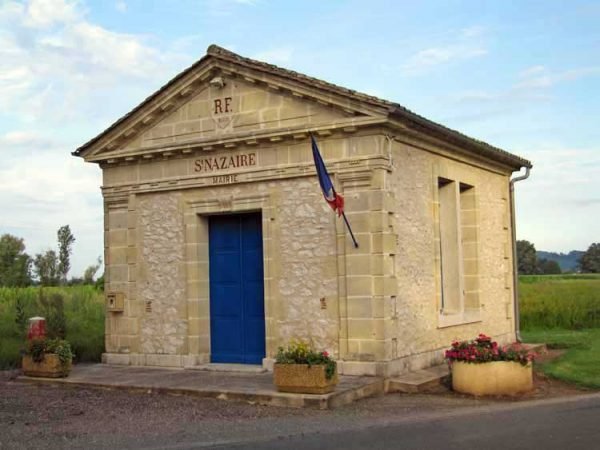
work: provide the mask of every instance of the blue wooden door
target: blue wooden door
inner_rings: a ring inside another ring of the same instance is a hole
[[[211,362],[260,364],[265,355],[265,337],[263,285],[263,251],[261,213],[215,216],[209,218],[209,262],[211,337]]]

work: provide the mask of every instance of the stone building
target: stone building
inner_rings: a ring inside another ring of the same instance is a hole
[[[186,367],[217,362],[259,364],[269,367],[278,348],[293,338],[307,339],[336,357],[342,374],[391,375],[437,363],[452,339],[466,339],[485,331],[504,343],[515,340],[510,188],[510,173],[532,165],[529,161],[429,121],[399,105],[268,64],[245,58],[213,45],[205,56],[73,154],[99,165],[103,172],[104,221],[107,307],[105,363]],[[345,197],[346,213],[360,246],[355,249],[343,225],[322,198],[312,158],[309,132],[315,136],[337,190]]]

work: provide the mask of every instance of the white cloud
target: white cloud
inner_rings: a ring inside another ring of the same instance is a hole
[[[3,152],[4,157],[13,150],[17,150],[30,147],[55,147],[56,143],[40,133],[34,131],[12,130],[0,136],[0,148]]]
[[[5,212],[0,218],[0,234],[8,232],[24,238],[30,254],[38,253],[56,245],[56,231],[61,225],[70,224],[77,240],[73,257],[73,268],[72,275],[79,275],[102,251],[102,235],[103,225],[102,198],[100,194],[101,175],[98,167],[86,164],[70,155],[68,144],[51,141],[38,134],[20,131],[7,133],[0,137],[0,148],[3,156],[0,171],[0,209]]]
[[[71,151],[135,105],[182,68],[189,65],[194,58],[185,54],[186,49],[161,48],[158,42],[149,36],[120,33],[105,28],[89,20],[83,2],[64,0],[33,0],[26,2],[0,1],[0,209],[5,212],[0,217],[0,234],[8,232],[25,238],[29,254],[36,253],[56,245],[56,231],[61,225],[70,224],[77,239],[73,257],[73,274],[78,275],[102,252],[103,218],[100,169],[71,156]]]
[[[535,243],[539,250],[564,251],[587,248],[591,234],[597,229],[597,224],[600,219],[597,194],[600,190],[600,147],[572,147],[555,144],[542,146],[538,148],[519,149],[517,153],[527,153],[534,166],[530,178],[516,185],[518,230],[519,239],[527,239]]]
[[[583,77],[600,75],[600,67],[584,67],[557,72],[552,72],[542,65],[536,65],[524,69],[516,75],[514,82],[507,88],[494,91],[478,90],[468,90],[449,95],[450,99],[456,104],[476,104],[480,106],[474,114],[454,114],[450,119],[484,120],[492,116],[509,113],[526,104],[546,102],[552,98],[552,91],[548,89],[559,83],[574,81]]]
[[[189,63],[189,59],[176,52],[163,51],[148,44],[149,37],[115,32],[88,21],[84,11],[78,2],[62,0],[33,0],[25,6],[11,2],[0,5],[0,94],[0,115],[5,111],[11,111],[11,115],[30,121],[41,119],[63,121],[85,111],[97,110],[95,105],[103,90],[108,95],[120,95],[119,90],[130,83],[147,92],[169,78],[179,68]]]
[[[434,47],[422,50],[410,57],[403,66],[404,73],[415,74],[424,72],[436,66],[450,62],[471,59],[477,57],[487,55],[487,51],[484,47],[458,44],[439,47]]]
[[[484,27],[479,25],[473,25],[475,26],[468,27],[461,30],[461,33],[464,38],[470,38],[482,36],[485,32],[486,31]]]
[[[127,3],[123,0],[119,0],[115,2],[115,9],[120,12],[124,14],[127,10]]]
[[[253,7],[259,3],[259,0],[206,0],[203,4],[203,9],[209,16],[222,17],[231,16],[238,8]]]
[[[417,51],[407,58],[401,68],[402,72],[408,75],[416,75],[425,73],[438,66],[485,56],[488,52],[484,42],[485,28],[479,25],[475,25],[470,27],[454,32],[452,36],[446,38],[446,42]]]
[[[518,75],[521,78],[528,78],[532,76],[535,76],[539,74],[544,72],[546,69],[543,65],[536,65],[527,68],[521,71]]]
[[[288,47],[282,47],[278,48],[275,48],[254,54],[251,58],[257,60],[273,64],[285,64],[289,63],[292,57],[293,53],[293,49]]]
[[[533,66],[521,72],[520,75],[521,81],[516,86],[517,88],[528,89],[542,89],[549,88],[559,83],[576,80],[584,77],[600,75],[600,66],[581,67],[562,71],[551,71],[543,66]]]
[[[25,12],[25,24],[34,28],[45,28],[57,23],[68,23],[77,20],[79,17],[77,1],[63,0],[31,0],[27,5]]]

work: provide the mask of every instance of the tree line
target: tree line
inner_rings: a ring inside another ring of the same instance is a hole
[[[100,258],[86,269],[82,277],[74,277],[69,279],[68,275],[71,268],[71,259],[73,245],[76,240],[68,224],[59,228],[57,232],[57,251],[51,249],[36,255],[32,257],[25,252],[25,244],[24,239],[8,234],[3,234],[0,238],[0,286],[9,287],[23,287],[33,285],[52,286],[78,284],[101,284],[102,278],[95,280],[96,275],[101,266],[102,262]]]
[[[556,261],[544,258],[538,258],[536,249],[534,244],[526,240],[517,240],[517,249],[518,273],[522,275],[543,274],[558,274],[562,273],[561,267]],[[579,259],[577,265],[577,271],[584,273],[600,273],[600,243],[592,243]]]

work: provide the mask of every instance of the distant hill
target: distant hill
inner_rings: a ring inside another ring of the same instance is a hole
[[[563,272],[569,271],[570,272],[576,271],[577,267],[577,260],[586,252],[582,251],[573,250],[568,253],[569,254],[541,251],[537,251],[537,256],[538,260],[543,259],[552,260],[557,262]]]

